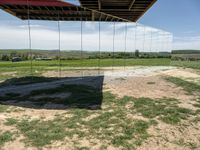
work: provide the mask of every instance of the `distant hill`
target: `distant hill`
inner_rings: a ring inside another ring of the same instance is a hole
[[[200,60],[200,50],[174,50],[173,52],[172,50],[172,55],[171,59],[174,60],[188,60],[193,61]]]
[[[97,51],[86,51],[88,50],[80,51],[81,50],[67,51],[63,50],[60,52],[57,50],[32,50],[20,49],[22,50],[16,49],[17,50],[12,49],[9,49],[5,50],[0,50],[0,60],[8,61],[12,59],[14,57],[19,57],[23,59],[21,60],[28,60],[32,58],[36,60],[49,59],[51,59],[55,60],[59,59],[59,54],[61,57],[61,59],[66,60],[86,59],[95,59],[99,58],[103,59],[110,58],[171,58],[171,53],[167,52],[139,52],[139,56],[136,56],[134,51],[130,52],[125,52],[125,53],[122,51],[115,52],[101,51],[100,53]]]
[[[172,54],[200,54],[200,50],[174,50],[173,49]]]

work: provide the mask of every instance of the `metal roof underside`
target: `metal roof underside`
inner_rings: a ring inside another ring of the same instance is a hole
[[[79,0],[81,5],[84,7],[85,7],[109,14],[131,21],[136,22],[151,6],[158,0]]]
[[[121,22],[132,21],[137,21],[153,4],[157,0],[99,0],[80,0],[81,6],[74,5],[63,1],[57,0],[0,0],[0,9],[1,9],[23,20],[31,19],[32,20],[49,20],[72,21],[117,21]],[[131,5],[127,5],[130,3],[131,1]]]

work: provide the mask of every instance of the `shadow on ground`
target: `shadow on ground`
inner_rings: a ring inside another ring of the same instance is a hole
[[[9,79],[5,81],[0,84],[0,104],[5,105],[19,106],[21,107],[37,109],[67,109],[71,108],[90,109],[101,109],[102,102],[103,96],[102,89],[103,91],[103,86],[104,76],[90,76],[88,77],[77,77],[57,78],[35,77],[26,77]]]

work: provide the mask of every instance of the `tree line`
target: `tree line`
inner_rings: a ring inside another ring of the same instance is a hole
[[[83,53],[82,57],[81,54],[76,56],[70,55],[71,54],[66,52],[66,53],[64,56],[62,53],[61,58],[63,60],[70,60],[89,59],[106,59],[113,58],[120,59],[127,58],[125,59],[138,58],[171,58],[171,57],[170,53],[159,53],[141,52],[138,50],[134,51],[136,52],[99,52],[101,53],[95,52],[89,52]],[[9,53],[0,53],[0,60],[3,61],[11,61],[14,57],[18,57],[19,58],[23,61],[30,60],[31,58],[34,60],[40,58],[50,58],[53,60],[58,60],[60,59],[56,52],[51,54],[45,53],[45,52],[38,54],[33,52],[31,57],[31,54],[27,52],[21,52],[13,51]],[[77,53],[78,55],[78,52]]]

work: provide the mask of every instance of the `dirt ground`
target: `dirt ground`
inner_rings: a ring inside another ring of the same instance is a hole
[[[171,98],[176,98],[180,100],[181,100],[181,106],[188,108],[188,107],[194,109],[192,106],[192,101],[190,100],[195,98],[195,96],[188,95],[181,87],[178,87],[174,84],[166,81],[164,78],[168,76],[177,77],[182,78],[186,80],[189,78],[190,79],[199,79],[200,77],[199,72],[197,72],[193,70],[187,69],[165,68],[161,70],[156,70],[161,68],[159,68],[153,68],[153,71],[146,71],[143,73],[140,72],[131,76],[129,72],[129,76],[128,76],[124,73],[121,74],[116,72],[117,76],[108,77],[105,82],[106,82],[105,88],[112,92],[120,97],[128,96],[137,97],[135,98],[145,97],[155,99],[164,98],[162,97]],[[137,70],[134,71],[137,72]]]
[[[63,79],[67,82],[74,83],[72,82],[90,85],[94,85],[93,81],[86,80],[83,82],[79,81],[82,75],[88,76],[99,75],[104,75],[103,90],[104,92],[108,91],[120,98],[127,96],[138,98],[144,97],[153,99],[170,98],[175,98],[179,100],[179,106],[193,110],[198,109],[192,105],[195,103],[194,99],[199,98],[194,95],[189,95],[180,87],[178,87],[174,84],[165,80],[165,77],[171,76],[172,77],[176,77],[190,81],[195,81],[200,79],[200,73],[194,70],[171,67],[159,67],[128,67],[124,69],[119,67],[112,70],[111,68],[104,68],[100,70],[86,70],[66,71],[62,71],[62,77],[80,77],[75,80]],[[159,121],[157,126],[153,126],[147,130],[151,136],[141,145],[136,148],[139,150],[170,150],[175,149],[179,150],[200,149],[200,122],[196,124],[187,120],[179,126],[175,126],[163,123],[164,122]],[[51,120],[60,115],[70,118],[70,114],[66,114],[67,110],[51,109],[37,109],[11,106],[10,112],[6,112],[0,113],[0,131],[16,131],[15,127],[9,127],[4,124],[7,118],[21,118],[28,117],[32,119],[38,119]],[[50,83],[37,83],[31,86],[24,85],[18,86],[9,86],[0,88],[0,96],[6,95],[4,93],[12,93],[14,91],[21,94],[30,92],[35,89],[42,89],[50,87],[55,87],[64,83],[59,81],[55,81]],[[31,146],[27,147],[22,140],[24,137],[20,134],[15,140],[5,143],[2,149],[9,150],[17,149],[18,150],[33,150],[37,148]],[[73,144],[69,138],[65,138],[65,140],[61,142],[57,141],[43,148],[48,149],[69,150],[74,149]],[[99,143],[95,146],[91,146],[92,141],[86,139],[79,142],[84,146],[89,147],[92,149],[96,150],[100,149],[101,141],[94,139],[93,143]],[[46,77],[55,77],[59,75],[54,71],[48,71],[42,75]],[[145,118],[137,114],[129,115],[130,119],[141,119],[145,120]],[[61,96],[68,96],[71,94],[69,93],[61,93],[61,95],[54,95],[50,96],[55,98]],[[45,94],[41,96],[35,96],[35,98],[44,98]],[[118,149],[111,146],[106,149]],[[95,117],[95,115],[89,117],[91,118]]]

